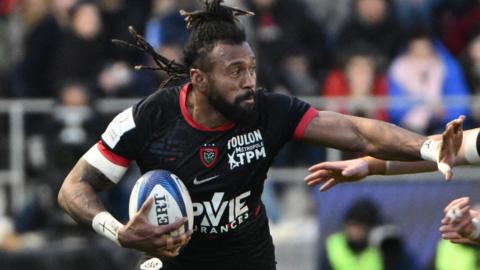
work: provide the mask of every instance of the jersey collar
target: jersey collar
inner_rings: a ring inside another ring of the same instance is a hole
[[[189,92],[192,88],[192,84],[190,83],[186,83],[188,84],[183,85],[180,91],[180,96],[179,100],[181,112],[186,122],[192,127],[199,130],[204,131],[211,132],[226,131],[234,127],[235,126],[235,122],[228,122],[220,126],[214,128],[210,128],[203,125],[195,121],[189,112],[186,105],[188,90]]]

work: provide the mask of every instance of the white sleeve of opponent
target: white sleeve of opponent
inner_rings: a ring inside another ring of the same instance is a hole
[[[115,183],[118,183],[123,176],[127,170],[129,165],[129,160],[115,154],[108,150],[100,141],[89,149],[82,157],[85,160],[91,165],[96,168],[106,176],[110,180]]]
[[[476,164],[480,163],[480,159],[479,150],[477,146],[477,142],[480,131],[475,133],[468,133],[466,134],[464,133],[466,137],[464,139],[465,144],[464,147],[465,155],[465,159],[471,164]]]

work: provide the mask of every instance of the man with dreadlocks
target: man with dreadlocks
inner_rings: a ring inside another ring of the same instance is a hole
[[[260,199],[267,172],[280,148],[291,138],[331,147],[358,152],[365,152],[378,158],[408,160],[427,159],[446,163],[453,154],[451,142],[435,143],[424,137],[383,122],[312,109],[305,101],[256,89],[256,58],[245,38],[245,33],[235,20],[238,15],[253,15],[249,12],[221,5],[222,0],[204,2],[204,9],[190,13],[181,11],[191,32],[189,41],[184,50],[184,65],[173,62],[155,53],[149,44],[132,30],[136,43],[130,45],[151,53],[160,69],[164,70],[174,79],[185,79],[189,82],[182,85],[161,89],[119,114],[109,125],[98,143],[81,158],[66,178],[59,193],[59,204],[78,222],[92,225],[95,230],[123,247],[139,250],[162,259],[164,270],[216,269],[228,270],[241,269],[269,270],[276,268],[273,245],[263,204]],[[118,182],[132,159],[136,161],[143,173],[153,169],[166,169],[179,176],[189,190],[194,206],[194,231],[172,237],[168,233],[181,226],[184,220],[165,226],[153,226],[146,222],[146,211],[151,205],[151,200],[145,203],[137,215],[124,225],[107,212],[98,199],[96,192],[104,190]],[[449,164],[443,163],[445,171],[450,171]]]

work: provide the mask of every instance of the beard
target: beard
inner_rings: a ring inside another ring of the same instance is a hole
[[[217,110],[225,117],[230,120],[239,123],[248,123],[254,120],[256,108],[256,101],[255,90],[251,89],[247,91],[243,94],[236,97],[232,104],[229,102],[221,95],[219,90],[213,86],[211,86],[208,93],[207,98],[211,105]],[[240,102],[252,98],[254,100],[253,104],[249,104],[248,107],[242,107]]]

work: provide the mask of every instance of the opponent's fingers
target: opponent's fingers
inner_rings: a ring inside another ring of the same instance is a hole
[[[455,229],[449,224],[445,224],[447,225],[441,225],[439,229],[440,232],[443,233],[453,232],[456,233]]]
[[[442,233],[441,236],[443,239],[450,240],[452,240],[464,238],[456,232],[444,232],[446,233]]]
[[[321,186],[319,190],[322,192],[327,190],[331,188],[332,187],[337,184],[337,182],[335,178],[332,178],[330,179],[325,183]]]
[[[448,206],[445,210],[446,217],[450,216],[455,213],[452,212],[455,211],[459,211],[453,209],[460,209],[460,210],[466,207],[470,207],[469,204],[469,200],[460,200],[462,201],[458,201]]]
[[[466,116],[462,115],[446,124],[448,125],[447,126],[445,132],[450,132],[457,133],[461,132],[463,128],[463,124]]]
[[[449,241],[456,244],[473,244],[478,245],[478,243],[474,241],[467,238],[461,238],[457,239],[453,239]]]
[[[449,223],[449,219],[445,217],[443,219],[442,217],[441,224],[442,225],[448,225]]]
[[[465,120],[465,116],[464,115],[460,115],[458,118],[452,121],[452,126],[453,130],[455,133],[459,133],[462,132],[463,128],[463,124]]]
[[[437,165],[438,169],[444,176],[446,181],[450,181],[452,179],[453,175],[453,171],[451,167],[451,166],[446,163],[442,162],[439,162]]]
[[[308,182],[314,179],[319,178],[325,178],[327,179],[331,177],[332,173],[332,172],[328,170],[323,170],[323,169],[311,173],[304,178],[304,181],[307,182]]]
[[[312,166],[308,169],[311,173],[312,172],[319,170],[330,170],[339,171],[343,170],[344,166],[344,162],[340,161],[336,161],[332,162],[324,162],[316,164]]]
[[[452,201],[444,208],[444,210],[445,214],[447,212],[451,209],[455,207],[458,207],[459,204],[460,206],[464,204],[468,204],[469,202],[469,197],[463,197],[456,199]]]
[[[462,221],[463,220],[467,218],[469,219],[470,217],[469,213],[470,207],[469,205],[458,205],[455,207],[450,209],[447,212],[445,217],[450,224],[456,225]]]
[[[311,180],[306,183],[309,186],[314,186],[321,183],[322,182],[323,182],[328,179],[330,178],[319,178]]]
[[[459,235],[465,236],[469,236],[472,232],[474,230],[471,219],[469,217],[463,219],[454,227],[456,231]]]

